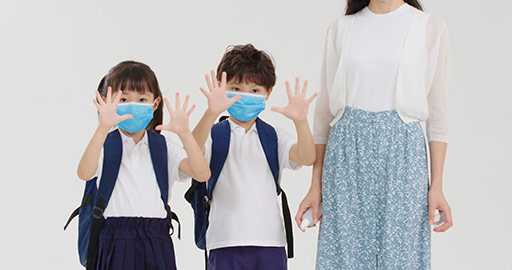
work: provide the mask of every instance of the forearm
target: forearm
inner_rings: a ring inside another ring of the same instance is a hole
[[[78,177],[83,180],[90,180],[94,175],[97,169],[98,163],[99,158],[101,153],[102,147],[109,132],[110,128],[98,126],[85,151],[81,158],[78,166],[77,173]]]
[[[314,189],[321,190],[322,180],[322,172],[326,147],[326,145],[324,144],[317,144],[315,145],[316,151],[316,158],[315,162],[313,166],[312,175],[312,181],[310,189]]]
[[[186,132],[178,134],[178,135],[183,144],[185,150],[187,154],[187,159],[188,165],[182,170],[193,178],[199,181],[205,181],[209,179],[210,175],[210,170],[208,164],[205,159],[203,152],[199,146],[191,132]]]
[[[447,147],[447,143],[435,141],[431,141],[429,144],[430,154],[430,160],[431,167],[430,169],[431,173],[431,177],[430,190],[442,190],[443,178],[443,172],[444,166]]]
[[[218,116],[218,115],[213,114],[208,112],[208,110],[207,110],[194,129],[192,133],[192,134],[200,148],[202,153],[204,153],[204,146],[207,139],[210,131]]]
[[[309,166],[314,164],[316,156],[315,152],[315,146],[311,132],[307,120],[303,121],[294,121],[296,129],[297,135],[297,162],[303,165]]]

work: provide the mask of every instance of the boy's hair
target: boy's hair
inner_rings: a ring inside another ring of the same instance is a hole
[[[220,82],[223,71],[227,73],[227,81],[233,80],[239,83],[244,82],[257,84],[265,87],[267,91],[275,85],[276,81],[275,68],[271,57],[265,52],[258,50],[251,44],[245,45],[229,46],[220,63],[217,69],[217,78]]]
[[[159,133],[161,131],[156,131],[155,127],[163,123],[163,98],[155,73],[145,64],[134,61],[124,61],[113,67],[106,76],[100,95],[105,98],[109,86],[111,87],[113,92],[120,90],[124,91],[125,90],[135,91],[139,93],[144,93],[148,92],[153,94],[155,100],[160,97],[161,100],[154,114],[152,121],[148,124],[147,128],[152,131]]]

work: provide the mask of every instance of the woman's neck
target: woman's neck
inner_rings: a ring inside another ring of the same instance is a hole
[[[376,0],[370,0],[368,7],[373,13],[378,14],[383,14],[391,12],[403,5],[406,2],[402,0],[388,0],[384,1]]]

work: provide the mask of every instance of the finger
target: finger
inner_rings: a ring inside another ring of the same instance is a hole
[[[114,104],[115,104],[117,105],[120,101],[122,95],[122,91],[120,90],[119,90],[116,95],[115,99],[114,100]]]
[[[219,83],[218,81],[214,70],[211,70],[211,72],[212,80],[213,84],[216,88],[219,87]]]
[[[289,99],[292,97],[292,94],[290,85],[288,81],[285,82],[287,94]]]
[[[222,72],[221,81],[221,88],[225,88],[225,87],[227,83],[227,74],[226,72]]]
[[[107,94],[107,103],[111,103],[112,97],[111,99],[112,88],[110,87],[108,87]]]
[[[301,92],[302,97],[306,97],[307,88],[308,84],[308,82],[306,79],[304,82],[302,93]]]
[[[450,209],[446,209],[443,207],[442,207],[439,209],[441,214],[442,213],[443,213],[446,219],[443,225],[440,226],[434,229],[434,231],[439,232],[444,232],[453,226],[453,220],[451,215],[451,211]]]
[[[184,102],[182,109],[184,111],[188,110],[187,109],[187,108],[189,101],[190,96],[188,95],[187,95]]]
[[[129,114],[126,114],[119,117],[119,119],[120,121],[118,122],[122,122],[122,121],[133,118],[133,115]]]
[[[205,78],[206,81],[210,92],[212,92],[214,88],[212,81],[210,78],[211,77],[207,74],[206,73]]]
[[[205,90],[205,89],[201,87],[200,90],[208,99],[209,96],[209,92]]]
[[[273,107],[272,106],[271,111],[279,113],[283,113],[284,112],[284,108],[280,107]]]
[[[194,110],[196,106],[195,104],[193,105],[192,106],[187,112],[187,115],[190,116]]]
[[[96,98],[95,98],[92,100],[98,111],[99,111],[101,107],[100,106],[98,103]]]
[[[175,106],[175,110],[178,111],[180,110],[180,96],[179,92],[176,92],[176,97]]]
[[[155,127],[155,130],[159,130],[158,131],[163,129],[163,125],[159,125]]]
[[[164,98],[164,102],[166,106],[166,107],[168,110],[171,115],[173,112],[174,112],[172,106],[171,107],[170,103],[167,98]]]
[[[242,97],[241,95],[238,95],[229,99],[231,103],[231,105],[240,100]]]
[[[318,223],[319,215],[319,206],[315,205],[311,207],[313,208],[312,212],[313,222],[316,226],[317,221]]]
[[[105,105],[105,103],[99,92],[100,91],[96,91],[96,98],[99,104],[104,105]]]
[[[428,215],[428,223],[429,225],[433,225],[435,217],[435,213],[436,207],[432,206],[429,206]]]
[[[308,104],[312,102],[318,95],[318,93],[314,93],[311,97],[307,99],[307,102]]]
[[[296,77],[295,84],[295,96],[298,96],[300,93],[300,81],[299,77]]]
[[[296,217],[295,215],[295,220],[298,227],[300,228],[302,222],[302,218],[304,214],[307,210],[309,207],[307,205],[303,204],[301,204],[298,211],[297,212]]]

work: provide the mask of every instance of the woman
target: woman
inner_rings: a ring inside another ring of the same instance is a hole
[[[418,1],[386,0],[348,0],[346,14],[330,25],[326,39],[321,91],[315,113],[314,126],[314,137],[317,150],[317,161],[314,166],[311,188],[302,203],[296,217],[299,224],[306,209],[312,207],[315,224],[319,219],[319,206],[324,206],[320,228],[316,269],[430,269],[430,227],[433,223],[436,210],[446,217],[444,223],[433,231],[443,232],[452,226],[451,210],[442,192],[442,176],[447,143],[447,68],[449,60],[447,30],[443,20],[423,12]],[[421,121],[426,121],[428,143],[430,154],[430,184],[425,141]]]

